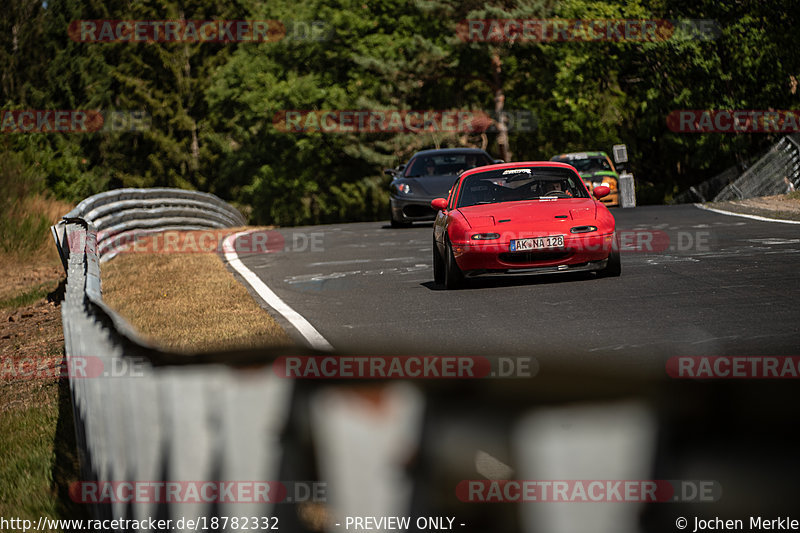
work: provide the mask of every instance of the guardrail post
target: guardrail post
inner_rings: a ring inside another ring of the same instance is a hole
[[[631,208],[636,206],[636,200],[633,174],[628,173],[624,173],[619,176],[620,204],[621,208]]]

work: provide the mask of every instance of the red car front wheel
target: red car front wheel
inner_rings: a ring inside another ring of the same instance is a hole
[[[440,253],[439,253],[436,241],[434,238],[433,245],[433,262],[434,278],[434,282],[439,285],[443,284],[445,281],[445,265]]]
[[[602,277],[617,277],[621,275],[621,260],[619,251],[616,245],[614,245],[610,253],[608,258],[608,262],[606,268],[598,272]]]
[[[464,275],[457,265],[449,239],[446,242],[446,259],[444,281],[446,289],[457,289],[463,286],[464,280]]]

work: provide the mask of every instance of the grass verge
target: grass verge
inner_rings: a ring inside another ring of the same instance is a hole
[[[36,302],[45,298],[48,294],[54,290],[52,286],[52,281],[49,281],[32,287],[14,295],[0,300],[0,309],[9,308],[18,308],[28,306]]]
[[[102,266],[103,298],[142,334],[159,346],[176,351],[195,352],[229,348],[241,348],[261,346],[288,346],[292,344],[290,338],[271,316],[255,302],[247,290],[227,269],[216,253],[122,253]]]
[[[63,285],[56,279],[33,286],[4,301],[5,306],[0,312],[0,419],[0,516],[27,519],[36,522],[40,516],[55,518],[83,517],[86,512],[68,498],[68,488],[71,483],[80,479],[71,404],[67,381],[53,377],[64,356],[60,309],[58,299]],[[50,369],[46,376],[31,376],[29,372],[32,364],[39,368]]]
[[[795,191],[788,194],[764,197],[751,198],[742,200],[719,202],[711,202],[704,204],[707,206],[737,213],[760,216],[768,218],[798,221],[800,221],[800,191]]]
[[[59,301],[64,273],[48,228],[73,207],[69,204],[52,198],[44,189],[44,176],[33,166],[27,165],[17,154],[4,151],[0,163],[0,183],[3,193],[0,197],[0,340],[0,516],[38,521],[41,516],[56,518],[81,517],[84,511],[68,498],[68,484],[79,479],[71,402],[66,381],[59,380],[52,371],[50,377],[34,376],[20,370],[32,367],[57,369],[63,358],[63,337]]]
[[[3,205],[8,208],[0,216],[5,244],[0,251],[0,516],[38,521],[41,516],[52,518],[87,518],[87,508],[71,501],[68,492],[70,484],[81,479],[68,382],[59,378],[25,375],[17,370],[34,359],[38,368],[57,369],[65,355],[60,308],[64,273],[47,226],[69,211],[72,206],[27,189],[6,196]],[[167,348],[190,351],[230,347],[292,344],[287,335],[225,268],[220,258],[212,254],[124,254],[103,267],[104,288],[110,304],[120,310],[137,328]]]

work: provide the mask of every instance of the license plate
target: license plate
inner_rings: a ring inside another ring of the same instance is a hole
[[[510,245],[510,251],[525,251],[552,248],[560,248],[564,247],[564,235],[557,235],[535,238],[531,238],[511,240]]]

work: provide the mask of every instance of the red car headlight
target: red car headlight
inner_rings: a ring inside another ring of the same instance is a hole
[[[474,234],[470,237],[474,240],[491,240],[500,238],[500,234],[498,233],[477,233],[479,234]]]

